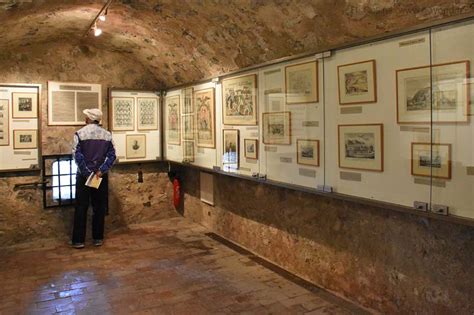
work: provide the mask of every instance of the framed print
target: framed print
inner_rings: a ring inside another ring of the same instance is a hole
[[[0,99],[0,146],[7,146],[10,144],[9,137],[10,136],[9,129],[9,101],[5,99]]]
[[[319,146],[319,140],[305,139],[297,139],[297,164],[307,165],[312,166],[319,166],[320,161]]]
[[[239,129],[223,129],[223,164],[226,168],[239,169]]]
[[[245,158],[250,159],[258,159],[258,140],[256,139],[244,139],[244,154]]]
[[[111,120],[111,131],[132,131],[135,129],[134,120],[135,122],[134,115],[135,111],[134,106],[135,101],[133,97],[112,97]]]
[[[398,124],[411,123],[432,123],[466,122],[468,118],[468,111],[470,100],[470,96],[469,85],[464,83],[468,80],[470,64],[469,61],[454,62],[413,68],[401,69],[396,71],[397,115],[397,120]]]
[[[451,144],[411,143],[411,171],[412,175],[446,179],[451,179]]]
[[[179,145],[181,144],[180,133],[180,127],[181,129],[180,122],[180,98],[177,94],[176,96],[171,96],[166,98],[167,136],[167,140],[168,144],[172,144]]]
[[[158,98],[150,97],[137,97],[137,130],[158,130]]]
[[[131,159],[146,158],[146,135],[144,134],[136,134],[134,135],[126,135],[126,159]]]
[[[192,114],[187,114],[189,115],[184,115],[182,116],[183,124],[183,139],[186,140],[194,140],[194,115]]]
[[[285,80],[286,100],[286,104],[293,104],[314,103],[318,102],[319,95],[318,94],[318,61],[312,61],[310,62],[287,66],[285,68]]]
[[[291,112],[273,112],[269,113],[263,113],[263,144],[291,144]]]
[[[48,81],[48,125],[85,125],[85,117],[82,110],[95,108],[102,109],[102,85],[100,84],[69,82],[62,82]]]
[[[377,101],[376,69],[376,64],[375,59],[343,65],[338,65],[338,81],[339,103],[341,105],[345,105],[369,103],[373,103]]]
[[[223,111],[223,125],[257,125],[257,109],[256,86],[256,75],[247,75],[223,80],[222,83]]]
[[[339,167],[342,168],[375,171],[383,172],[383,156],[384,152],[383,147],[383,124],[363,124],[359,125],[338,125],[338,145]]]
[[[37,137],[38,131],[36,130],[13,130],[14,143],[13,144],[14,149],[36,149],[38,146],[38,141]]]
[[[209,89],[201,90],[194,92],[194,102],[196,109],[196,137],[197,135],[196,143],[197,147],[215,148],[215,95],[214,88]]]
[[[184,141],[183,142],[183,160],[186,162],[194,162],[194,141],[190,141],[186,140]]]
[[[15,120],[15,118],[38,118],[38,93],[27,93],[13,92],[12,95],[12,116]]]
[[[183,114],[190,114],[194,112],[193,95],[193,88],[191,87],[189,88],[184,89],[184,95],[183,110]]]

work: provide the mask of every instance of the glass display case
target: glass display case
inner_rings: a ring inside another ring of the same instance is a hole
[[[197,149],[191,164],[273,183],[342,196],[349,196],[445,215],[474,219],[474,148],[471,116],[474,111],[471,70],[474,53],[474,21],[468,20],[388,37],[362,44],[260,67],[236,74],[222,76],[219,81],[193,87],[195,96],[197,89],[214,88],[215,148],[201,150],[202,159]],[[182,149],[173,146],[173,151],[166,155],[167,160],[185,161]],[[183,97],[184,89],[167,94]]]

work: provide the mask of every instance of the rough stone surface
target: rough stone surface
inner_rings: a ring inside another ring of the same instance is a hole
[[[472,262],[474,258],[474,228],[391,211],[265,185],[221,175],[214,175],[215,208],[202,203],[199,198],[199,173],[195,170],[183,168],[184,207],[180,210],[184,215],[294,273],[330,291],[337,292],[358,303],[386,314],[470,314],[474,308],[474,283],[473,279],[474,269]]]
[[[65,43],[43,43],[35,46],[19,47],[16,52],[0,54],[0,82],[17,83],[33,83],[42,84],[41,133],[42,153],[46,155],[53,154],[70,154],[72,145],[72,136],[79,127],[47,125],[47,80],[57,80],[71,82],[92,82],[102,84],[103,108],[105,114],[104,127],[107,127],[107,87],[116,87],[155,90],[158,83],[147,69],[128,56],[115,52],[100,50],[90,46],[76,46]],[[66,241],[69,236],[72,222],[72,210],[68,209],[43,210],[41,190],[33,187],[26,187],[26,189],[14,190],[14,185],[19,183],[40,182],[40,175],[36,176],[0,178],[0,247],[21,242],[31,241],[36,239],[53,237]],[[126,226],[131,223],[145,222],[177,215],[169,201],[172,191],[171,186],[165,170],[160,165],[146,165],[141,166],[144,176],[144,183],[137,183],[138,166],[121,166],[112,171],[110,181],[110,215],[106,220],[107,231]]]
[[[247,66],[286,56],[323,49],[349,41],[383,33],[446,17],[472,12],[474,8],[474,0],[421,0],[417,1],[401,0],[323,0],[319,1],[303,0],[270,0],[266,1],[252,0],[205,0],[201,1],[189,0],[174,1],[170,0],[128,0],[114,1],[108,13],[107,22],[100,24],[105,33],[99,38],[83,36],[104,1],[70,0],[53,0],[29,1],[9,0],[0,4],[0,52],[16,54],[19,47],[26,47],[57,42],[68,42],[74,45],[91,45],[102,50],[123,53],[149,69],[161,86],[172,86],[218,75]]]

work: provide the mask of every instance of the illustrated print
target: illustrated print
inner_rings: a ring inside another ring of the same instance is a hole
[[[20,142],[21,143],[31,143],[32,141],[32,135],[21,135],[19,136]]]
[[[361,71],[356,71],[344,74],[345,78],[345,89],[346,95],[353,96],[367,93],[369,91],[368,82],[368,75],[366,70]]]
[[[312,159],[314,158],[314,146],[310,145],[302,145],[301,148],[301,155],[303,158],[307,158]]]
[[[234,168],[238,168],[239,158],[239,142],[238,144],[239,138],[239,130],[223,130],[223,164],[229,167]]]
[[[225,103],[226,107],[226,114],[229,116],[252,116],[254,112],[253,111],[253,102],[251,90],[249,86],[244,84],[237,86],[229,87],[226,93]]]
[[[133,145],[132,148],[135,152],[136,151],[140,149],[140,145],[139,145],[137,140],[135,140]]]
[[[180,124],[181,123],[180,119],[179,96],[173,96],[175,97],[170,97],[166,99],[167,119],[167,132],[168,142],[172,144],[181,145],[180,132],[181,127]]]
[[[375,135],[372,133],[344,133],[345,153],[345,157],[353,159],[368,159],[372,160],[375,159]]]
[[[251,143],[249,144],[247,144],[247,152],[250,153],[255,153],[255,144]]]
[[[179,120],[177,108],[178,105],[175,103],[168,105],[169,109],[169,129],[172,131],[178,131],[179,129]]]
[[[137,134],[135,135],[126,135],[126,159],[146,158],[146,135],[141,134]]]
[[[291,112],[273,112],[271,113],[263,113],[263,142],[266,144],[291,144]]]
[[[204,140],[208,140],[212,139],[212,134],[211,134],[213,126],[212,125],[211,106],[210,102],[211,100],[209,96],[204,95],[196,98],[197,102],[197,124],[199,139]]]
[[[215,137],[214,114],[215,116],[214,107],[214,89],[207,89],[194,92],[194,106],[196,121],[195,120],[196,128],[196,136],[197,140],[196,145],[199,147],[204,147],[211,148],[215,147]]]
[[[139,102],[139,124],[142,126],[152,126],[156,125],[157,114],[156,107],[157,105],[156,100],[152,99],[140,99]]]
[[[186,114],[193,113],[192,100],[193,92],[193,88],[188,88],[183,92],[185,93],[184,100],[184,105],[183,114]]]
[[[33,109],[32,99],[31,98],[19,97],[18,99],[19,103],[18,106],[18,110],[21,112],[31,112]]]
[[[119,128],[126,128],[133,127],[133,119],[134,115],[133,110],[133,99],[116,99],[114,102],[114,127]]]
[[[222,88],[223,90],[223,120],[224,124],[235,125],[256,125],[257,120],[256,107],[256,94],[255,96],[256,78],[255,74],[246,76],[223,80]]]
[[[301,70],[289,72],[289,84],[288,88],[287,93],[292,94],[300,95],[304,96],[312,94],[312,88],[311,86],[313,81],[312,78],[312,71],[309,69],[303,69]]]

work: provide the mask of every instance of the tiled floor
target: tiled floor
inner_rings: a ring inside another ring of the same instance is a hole
[[[65,244],[52,244],[34,249],[17,248],[0,251],[0,314],[194,314],[338,314],[364,313],[358,309],[326,293],[311,292],[258,264],[247,256],[240,254],[206,235],[206,229],[181,218],[134,226],[126,232],[109,235],[103,247],[95,248],[90,245],[80,250],[70,248]]]

